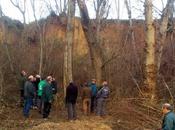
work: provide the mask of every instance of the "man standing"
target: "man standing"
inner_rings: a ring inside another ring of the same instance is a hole
[[[26,73],[23,69],[20,74],[19,82],[20,88],[20,104],[22,108],[24,105],[24,87],[25,83],[27,80],[27,78]]]
[[[38,90],[38,86],[41,79],[40,75],[37,75],[33,78],[35,79],[33,83],[34,84],[35,92],[34,101],[34,105],[33,103],[35,110],[38,106],[37,107],[38,103],[38,95],[37,94]]]
[[[51,104],[53,100],[52,85],[51,87],[52,77],[50,76],[49,75],[46,79],[46,84],[44,88],[43,89],[42,98],[44,103],[43,114],[43,118],[48,118],[49,114],[50,114]]]
[[[104,116],[106,114],[105,111],[106,100],[109,96],[110,91],[108,85],[107,81],[103,81],[102,87],[97,93],[97,114],[96,112],[97,116]]]
[[[25,102],[23,112],[24,115],[27,119],[29,116],[29,112],[31,108],[33,103],[34,91],[34,87],[32,82],[33,82],[34,77],[31,75],[28,77],[28,81],[26,81],[24,88],[24,96]]]
[[[90,113],[91,98],[92,94],[91,89],[89,88],[87,83],[85,83],[83,88],[82,89],[82,95],[83,107],[83,111],[85,115],[89,115]]]
[[[162,111],[164,116],[162,124],[162,129],[160,130],[175,130],[175,114],[172,112],[173,108],[170,104],[166,103],[164,105],[163,103]]]
[[[92,91],[91,104],[91,112],[93,113],[95,111],[96,103],[96,97],[97,91],[96,80],[94,79],[92,79],[92,81],[90,85],[91,91]]]
[[[76,112],[76,102],[78,94],[78,90],[77,86],[72,83],[74,82],[70,82],[70,83],[67,88],[66,91],[66,104],[68,112],[68,120],[76,120],[77,117]]]
[[[38,98],[38,103],[39,113],[43,114],[42,113],[42,109],[43,111],[44,104],[42,99],[43,89],[46,85],[46,83],[47,83],[45,78],[39,82],[38,87],[38,92],[37,90]]]
[[[55,96],[57,92],[57,83],[54,77],[52,77],[52,83],[51,81],[52,91]]]

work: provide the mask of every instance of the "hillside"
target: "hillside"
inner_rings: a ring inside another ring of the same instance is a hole
[[[66,110],[64,106],[63,85],[63,63],[64,50],[66,39],[66,26],[67,22],[65,17],[61,16],[49,16],[45,19],[42,19],[38,22],[42,29],[40,32],[35,22],[24,25],[19,22],[6,17],[0,18],[0,51],[1,69],[2,73],[0,75],[3,80],[0,85],[2,98],[0,103],[0,129],[5,130],[30,130],[46,129],[69,130],[149,130],[161,128],[161,104],[164,102],[169,102],[170,96],[175,94],[174,83],[175,69],[174,65],[175,63],[174,56],[175,58],[174,34],[173,32],[169,32],[166,37],[166,43],[164,47],[162,61],[160,69],[160,74],[164,75],[164,80],[159,79],[156,92],[158,96],[157,101],[158,103],[153,106],[148,104],[144,105],[145,98],[140,95],[140,90],[143,86],[144,74],[143,76],[145,45],[145,30],[144,21],[138,20],[133,20],[133,27],[129,28],[128,20],[117,22],[114,20],[108,20],[103,22],[100,32],[100,45],[105,53],[106,57],[104,65],[102,67],[105,74],[105,78],[109,84],[111,92],[109,100],[107,103],[108,110],[109,112],[107,117],[99,118],[92,114],[88,118],[82,114],[82,102],[79,94],[77,106],[78,106],[78,121],[68,122],[67,119]],[[60,88],[57,98],[51,112],[50,120],[43,120],[36,110],[32,110],[31,117],[27,120],[25,120],[22,114],[22,108],[19,107],[19,90],[18,79],[20,71],[24,69],[30,74],[37,74],[39,66],[40,44],[40,40],[43,40],[44,46],[44,68],[43,75],[53,74],[57,81]],[[82,28],[81,23],[79,18],[75,18],[73,54],[73,75],[75,83],[79,86],[86,81],[90,81],[94,74],[92,68],[88,45],[85,35]],[[131,37],[131,31],[135,34]],[[39,38],[42,33],[43,39]]]

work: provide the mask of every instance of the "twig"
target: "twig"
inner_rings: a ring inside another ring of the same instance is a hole
[[[170,95],[172,102],[174,102],[174,99],[172,94],[168,85],[165,81],[163,75],[162,78],[163,83],[167,89]]]
[[[136,84],[137,88],[142,96],[144,97],[144,95],[140,88],[140,87],[133,75],[129,69],[127,65],[127,68],[132,79],[135,84]]]

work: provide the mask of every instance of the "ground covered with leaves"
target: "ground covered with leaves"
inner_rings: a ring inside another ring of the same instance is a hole
[[[117,101],[113,103],[108,105],[108,108],[109,112],[108,116],[102,117],[98,117],[93,114],[89,116],[85,116],[82,114],[80,102],[77,106],[78,106],[78,119],[74,121],[71,122],[67,120],[67,115],[66,110],[64,107],[55,109],[57,108],[53,105],[52,111],[49,117],[50,118],[46,120],[42,119],[42,117],[38,112],[37,110],[31,110],[31,115],[29,119],[25,119],[22,114],[22,108],[15,104],[6,104],[1,106],[0,117],[0,130],[55,130],[132,130],[151,130],[160,128],[161,122],[161,114],[159,110],[155,107],[148,106],[144,105],[145,104],[140,101],[135,101],[128,99],[123,99],[119,101]]]

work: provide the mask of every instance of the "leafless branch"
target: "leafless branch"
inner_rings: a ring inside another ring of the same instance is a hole
[[[161,75],[162,79],[164,85],[167,89],[170,95],[172,102],[174,102],[174,98],[168,85],[165,81],[164,77],[162,76]]]
[[[15,2],[12,0],[9,1],[21,12],[21,13],[23,17],[23,21],[25,25],[26,24],[26,20],[25,16],[26,10],[26,0],[24,0],[23,5],[23,7],[20,6],[20,4],[19,0],[16,0]]]

